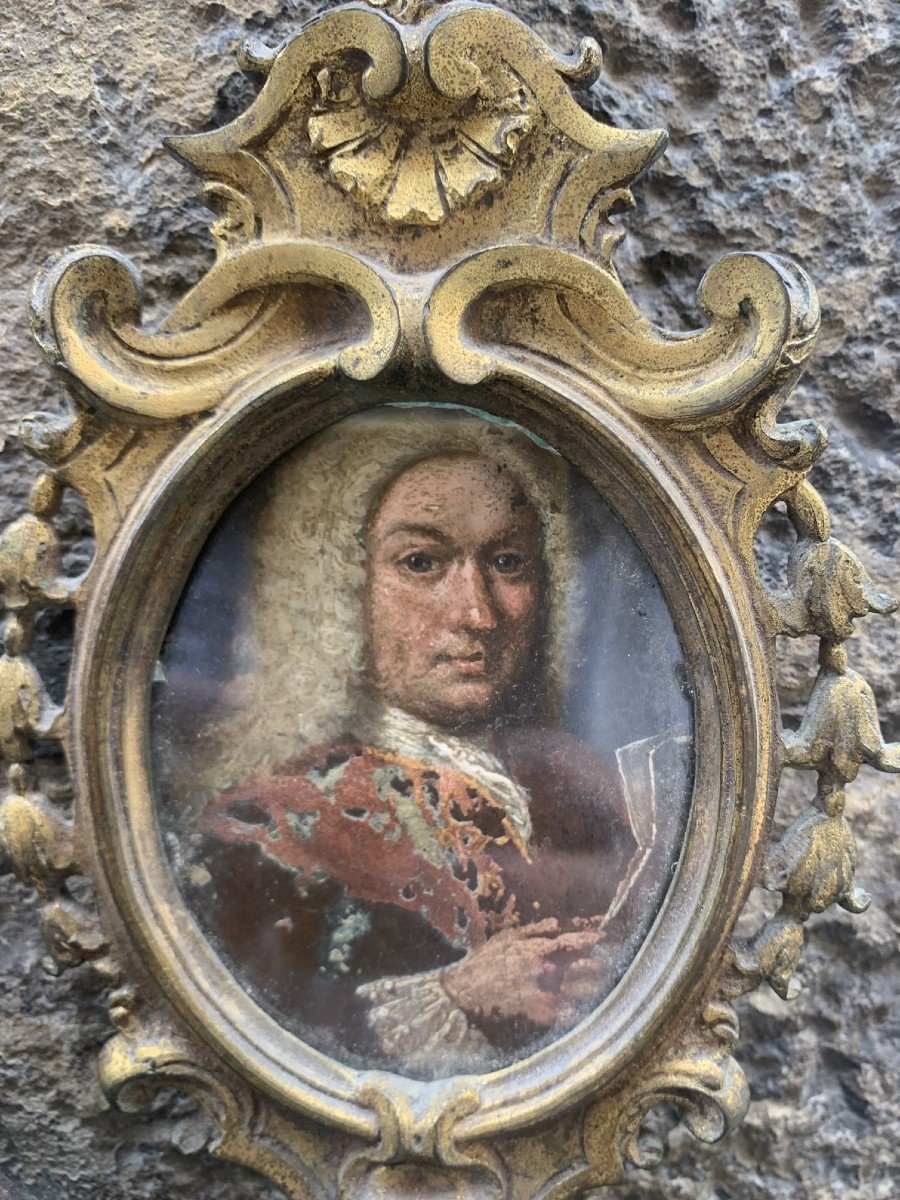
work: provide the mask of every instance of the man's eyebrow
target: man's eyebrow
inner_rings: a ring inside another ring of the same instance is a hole
[[[381,535],[380,540],[386,540],[391,537],[402,534],[425,538],[442,542],[450,541],[447,534],[436,527],[413,523],[401,522],[391,526]]]

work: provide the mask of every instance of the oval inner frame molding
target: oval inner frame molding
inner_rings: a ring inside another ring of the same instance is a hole
[[[275,458],[341,415],[399,397],[394,389],[325,384],[309,393],[265,395],[202,426],[164,461],[107,553],[95,601],[87,606],[73,676],[72,740],[75,772],[88,782],[87,841],[97,849],[96,869],[117,911],[133,913],[129,924],[137,955],[199,1036],[274,1099],[355,1133],[373,1135],[372,1113],[357,1098],[376,1076],[333,1063],[281,1028],[240,989],[185,910],[165,860],[154,810],[147,740],[149,686],[169,620],[197,554],[227,503]],[[772,744],[767,664],[757,632],[741,624],[739,566],[712,550],[715,527],[698,518],[696,501],[662,470],[658,457],[608,413],[585,413],[559,393],[497,394],[479,388],[479,407],[550,437],[570,425],[565,442],[576,465],[602,492],[636,535],[665,590],[696,685],[697,773],[691,819],[677,876],[655,929],[613,995],[589,1021],[534,1056],[478,1082],[479,1107],[457,1131],[464,1138],[531,1125],[601,1089],[632,1062],[691,991],[707,962],[716,957],[749,889],[759,834],[768,816],[772,762],[760,761],[753,748]],[[388,1100],[410,1082],[379,1071],[379,1085]],[[167,558],[167,587],[156,582],[157,562]],[[436,392],[444,403],[461,400],[459,391]]]
[[[856,617],[894,609],[850,551],[832,538],[826,508],[805,477],[826,441],[815,422],[778,423],[778,412],[813,349],[819,319],[814,289],[800,268],[774,255],[731,254],[710,267],[697,295],[705,326],[682,335],[654,328],[625,295],[611,258],[624,231],[609,218],[666,145],[661,130],[619,131],[588,118],[570,92],[597,76],[600,49],[588,41],[569,59],[556,55],[520,21],[486,4],[375,0],[336,8],[311,21],[276,51],[245,47],[244,67],[267,78],[249,111],[219,131],[171,140],[170,148],[203,177],[218,254],[216,264],[157,328],[141,325],[139,277],[124,257],[101,247],[77,247],[49,260],[31,297],[35,338],[72,398],[63,414],[37,414],[22,425],[25,443],[44,464],[25,514],[0,534],[0,573],[5,611],[0,697],[9,787],[0,807],[0,859],[45,898],[41,923],[56,970],[89,961],[108,981],[115,1036],[102,1048],[99,1072],[109,1096],[131,1109],[165,1086],[196,1094],[219,1127],[210,1149],[267,1175],[292,1197],[354,1196],[463,1188],[466,1194],[560,1200],[621,1180],[629,1162],[645,1166],[656,1156],[639,1135],[653,1105],[672,1099],[697,1137],[714,1141],[744,1116],[748,1090],[735,1058],[735,998],[764,982],[789,997],[809,915],[833,903],[863,911],[843,793],[863,762],[900,771],[900,748],[883,743],[871,689],[850,667],[844,645]],[[497,1073],[420,1083],[386,1071],[356,1071],[316,1052],[280,1027],[235,984],[186,911],[163,856],[149,787],[147,694],[163,636],[193,561],[228,502],[281,453],[338,418],[384,401],[426,395],[515,420],[557,448],[612,504],[658,573],[694,679],[697,776],[681,864],[656,924],[619,985],[590,1018],[540,1052]],[[36,614],[59,605],[76,608],[76,656],[64,709],[53,704],[29,655]],[[781,730],[776,695],[776,636],[819,638],[821,667],[800,730]],[[96,556],[83,578],[61,576],[54,519],[66,487],[83,494],[95,526]],[[784,592],[765,591],[752,548],[763,512],[780,501],[798,533]],[[770,833],[781,766],[816,772],[809,807],[777,843]],[[48,739],[60,741],[73,774],[74,809],[47,798],[35,748]],[[781,895],[780,909],[748,940],[732,934],[749,889],[758,882]],[[98,913],[81,904],[68,884],[83,873],[96,885]]]

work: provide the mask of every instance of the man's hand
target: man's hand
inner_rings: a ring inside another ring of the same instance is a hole
[[[503,930],[458,963],[445,969],[442,978],[446,992],[458,1007],[473,1015],[495,1019],[523,1017],[541,1028],[549,1028],[574,1015],[577,1004],[597,994],[602,983],[604,964],[590,955],[600,939],[600,919],[580,919],[565,933],[554,917],[530,925]]]

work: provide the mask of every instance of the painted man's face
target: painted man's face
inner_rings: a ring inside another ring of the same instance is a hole
[[[376,688],[389,704],[436,724],[452,729],[476,726],[509,709],[535,663],[544,580],[541,525],[534,510],[509,472],[487,459],[461,455],[428,459],[406,470],[392,482],[373,517],[368,535],[368,610],[370,666]]]

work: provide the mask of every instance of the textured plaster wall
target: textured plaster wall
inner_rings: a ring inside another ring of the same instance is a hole
[[[898,504],[898,297],[895,271],[900,158],[894,141],[900,68],[900,9],[890,0],[513,0],[511,7],[563,51],[584,33],[599,36],[606,53],[605,74],[588,99],[595,112],[623,125],[666,126],[673,140],[667,156],[641,188],[620,261],[624,278],[649,315],[677,329],[696,324],[693,291],[708,263],[726,249],[770,249],[796,257],[817,281],[823,303],[823,329],[813,364],[791,405],[791,414],[819,417],[831,430],[831,447],[813,475],[834,511],[837,534],[858,548],[876,580],[900,593],[900,563],[893,561]],[[59,399],[29,340],[23,306],[30,280],[47,253],[75,241],[111,242],[141,266],[154,311],[162,311],[199,276],[211,255],[192,181],[160,148],[162,135],[214,127],[242,110],[253,91],[234,66],[232,50],[248,31],[277,41],[316,9],[312,4],[266,0],[155,0],[20,0],[0,13],[0,277],[2,281],[0,406],[6,429],[0,519],[19,513],[31,474],[14,433],[18,416]],[[789,1006],[766,992],[744,1003],[741,1054],[754,1096],[748,1120],[726,1144],[710,1149],[677,1132],[666,1165],[652,1175],[636,1174],[620,1193],[625,1200],[881,1200],[895,1196],[900,1163],[897,931],[900,906],[896,788],[865,771],[849,802],[860,846],[860,877],[874,895],[873,907],[860,919],[833,912],[812,921],[802,997]],[[93,1060],[109,1029],[98,985],[86,969],[54,981],[42,971],[34,898],[7,878],[0,879],[0,1198],[107,1200],[141,1197],[261,1198],[276,1194],[238,1170],[189,1153],[203,1140],[203,1126],[184,1101],[166,1105],[158,1122],[111,1113],[94,1082]],[[872,618],[851,644],[855,662],[877,686],[887,734],[900,737],[900,705],[895,697],[898,621]],[[783,694],[788,713],[801,705],[811,680],[808,654],[790,660]],[[70,563],[84,560],[88,530],[76,508],[65,517]],[[59,671],[65,627],[60,621],[45,628],[47,669]],[[782,530],[774,516],[760,545],[764,567],[774,575]],[[797,776],[787,806],[798,805],[810,780]]]

